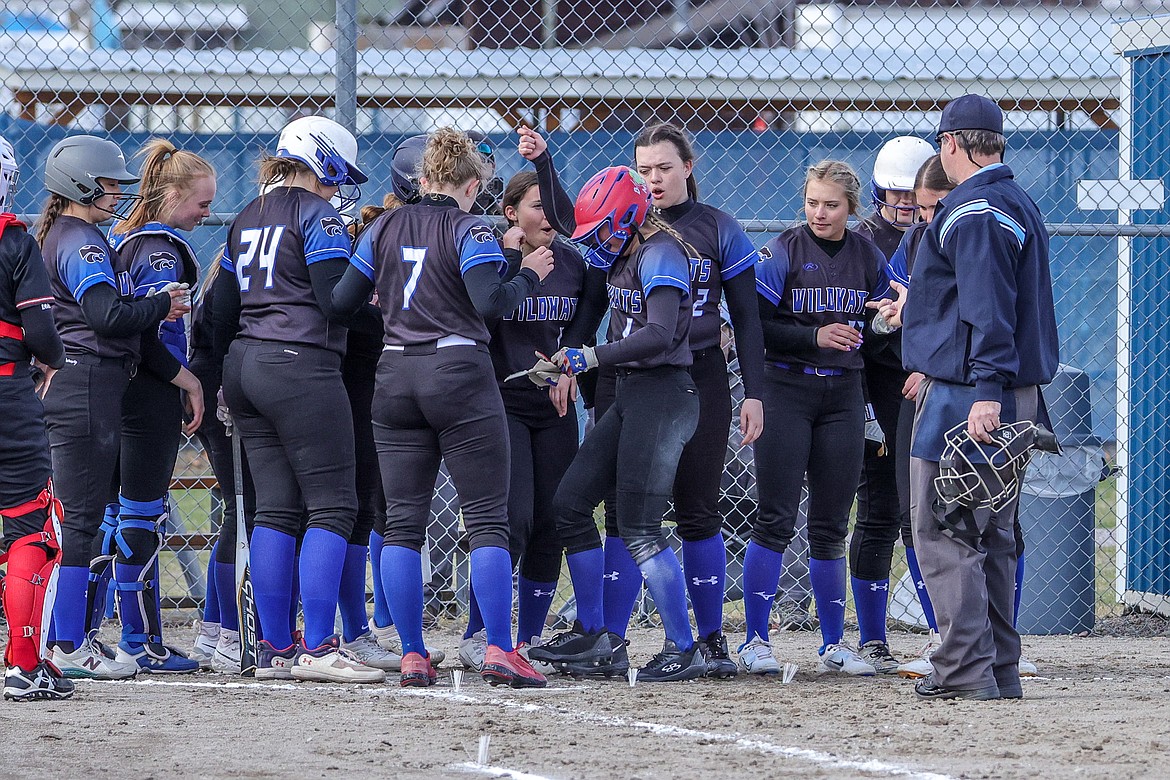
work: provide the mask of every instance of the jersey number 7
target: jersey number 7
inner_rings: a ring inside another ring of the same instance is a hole
[[[403,310],[409,310],[412,298],[416,290],[418,282],[422,272],[428,250],[427,247],[405,247],[401,247],[402,261],[411,265],[410,274],[403,288]]]

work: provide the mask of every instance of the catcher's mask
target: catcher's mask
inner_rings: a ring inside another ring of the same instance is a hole
[[[994,443],[988,444],[977,441],[968,433],[966,420],[948,431],[945,436],[945,445],[940,462],[940,475],[934,479],[936,493],[948,504],[957,504],[974,509],[988,508],[997,512],[1015,498],[1019,491],[1021,479],[1034,449],[1055,452],[1059,451],[1054,435],[1049,431],[1028,421],[1006,424],[990,434]]]

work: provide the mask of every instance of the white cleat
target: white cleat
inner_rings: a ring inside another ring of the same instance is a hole
[[[817,672],[819,674],[835,674],[853,676],[876,676],[876,670],[871,664],[867,663],[848,645],[842,643],[827,646],[820,656]]]
[[[399,636],[396,627],[392,624],[385,627],[380,627],[372,619],[369,624],[370,631],[381,648],[400,657],[403,655]],[[445,660],[445,654],[443,650],[428,649],[432,666],[437,667]]]
[[[290,673],[294,679],[305,681],[355,683],[379,683],[385,681],[385,671],[362,664],[349,650],[341,648],[337,636],[329,637],[320,647],[309,649],[302,644],[297,649],[297,653]]]
[[[211,663],[222,627],[219,623],[201,622],[194,644],[187,657],[199,663],[201,669],[205,670],[211,668]]]
[[[905,678],[914,679],[924,678],[933,672],[933,666],[931,662],[931,657],[941,644],[941,638],[937,632],[931,631],[929,639],[920,652],[919,657],[900,664],[897,670],[898,675]]]
[[[114,680],[132,678],[137,674],[139,667],[134,661],[121,659],[99,642],[96,638],[91,636],[80,646],[71,653],[65,653],[59,646],[52,648],[50,661],[67,677],[74,679],[87,679]]]
[[[384,648],[375,638],[370,630],[360,635],[350,642],[341,642],[341,647],[367,666],[387,671],[401,671],[402,656]]]
[[[1022,677],[1034,677],[1038,676],[1038,670],[1035,664],[1021,655],[1018,666],[1019,666],[1019,675]]]
[[[241,674],[241,664],[242,650],[239,632],[226,629],[222,629],[211,661],[211,669],[218,673],[237,675]]]
[[[487,642],[486,629],[481,629],[469,637],[462,640],[458,652],[459,659],[465,668],[478,672],[482,670],[488,646]]]
[[[760,675],[774,675],[780,673],[781,668],[774,655],[772,645],[758,636],[749,641],[737,650],[739,668],[746,673]]]

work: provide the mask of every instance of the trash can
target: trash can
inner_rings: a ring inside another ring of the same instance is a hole
[[[1095,488],[1105,472],[1105,461],[1100,440],[1092,432],[1089,376],[1083,371],[1063,364],[1052,382],[1043,390],[1055,434],[1062,448],[1062,454],[1034,453],[1021,488],[1019,519],[1024,534],[1026,563],[1018,626],[1021,634],[1068,634],[1091,630],[1095,621]]]

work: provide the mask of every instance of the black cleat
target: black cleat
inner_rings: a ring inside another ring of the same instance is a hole
[[[595,633],[586,632],[579,620],[575,621],[572,630],[558,633],[547,643],[532,648],[528,651],[529,659],[551,665],[564,673],[570,665],[575,669],[583,669],[574,673],[585,674],[584,668],[595,668],[611,660],[613,652],[609,633],[603,630]]]
[[[699,642],[701,651],[706,662],[706,676],[717,679],[729,679],[735,677],[738,673],[737,664],[730,657],[726,637],[720,632],[716,631]]]
[[[32,671],[26,671],[18,666],[9,666],[4,676],[3,699],[21,702],[40,700],[61,700],[70,698],[74,692],[74,683],[63,675],[52,663],[42,660]]]
[[[643,682],[665,682],[697,679],[707,674],[707,663],[704,659],[700,642],[696,642],[687,651],[680,651],[672,640],[665,640],[663,651],[659,653],[645,666],[638,670],[637,680]]]
[[[940,700],[963,699],[982,701],[1001,699],[1000,689],[996,686],[977,689],[952,689],[936,684],[932,673],[915,683],[915,693],[919,699],[928,700]]]
[[[628,673],[630,666],[628,655],[628,647],[629,641],[614,632],[609,632],[608,636],[612,650],[612,655],[608,662],[583,664],[566,664],[557,669],[563,674],[575,677],[599,676],[608,678],[618,676],[624,677]]]

